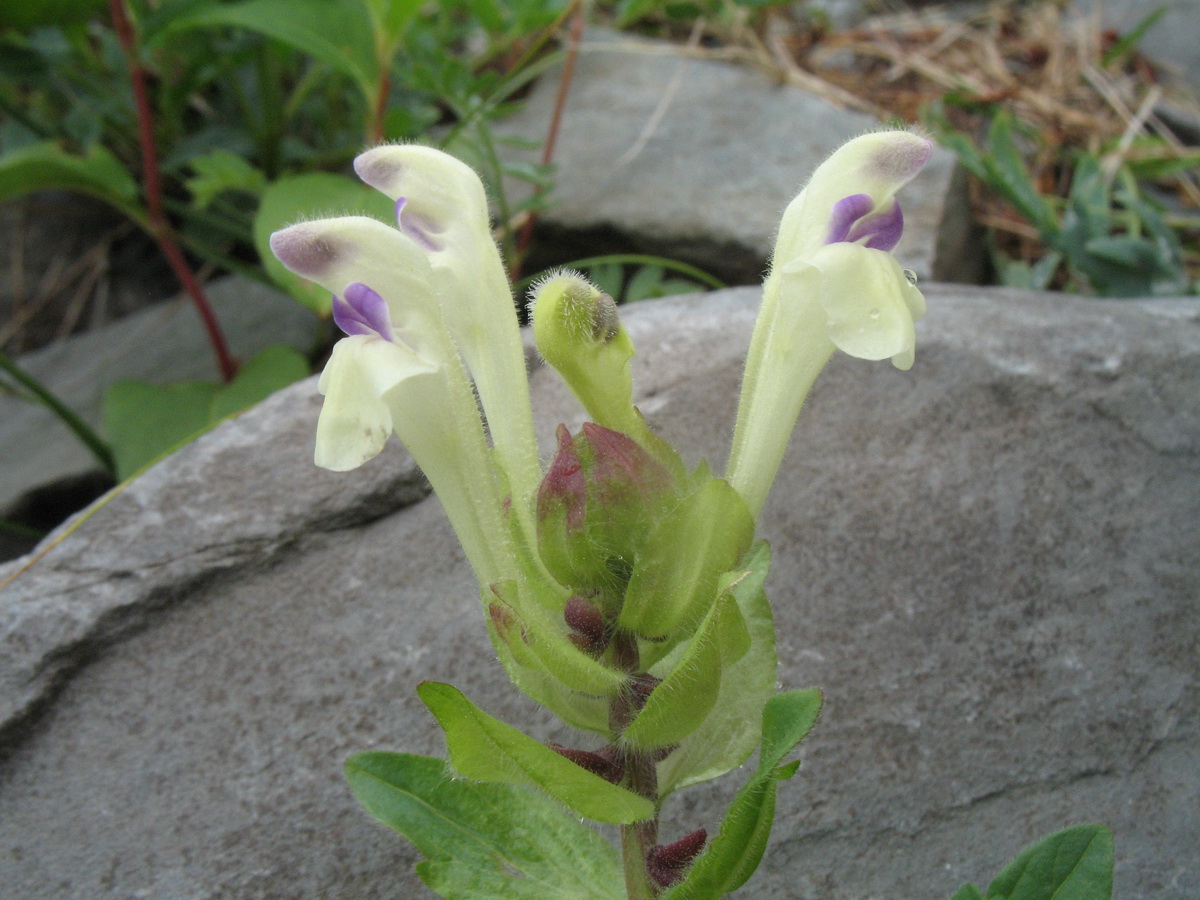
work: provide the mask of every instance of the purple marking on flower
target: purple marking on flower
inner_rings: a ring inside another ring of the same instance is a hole
[[[847,241],[851,227],[873,209],[874,202],[870,196],[864,193],[860,193],[845,197],[835,203],[831,212],[829,231],[825,243],[829,244]]]
[[[898,244],[903,232],[903,215],[899,202],[893,199],[890,208],[861,220],[850,229],[848,240],[852,242],[863,242],[866,247],[890,252]]]
[[[444,247],[432,236],[443,230],[427,219],[411,211],[404,212],[408,202],[407,197],[399,197],[395,204],[395,216],[399,230],[419,245],[431,252],[440,252]]]
[[[394,343],[394,337],[389,309],[385,300],[376,292],[362,282],[353,282],[346,287],[341,298],[334,294],[333,301],[333,317],[336,325],[347,335],[364,335],[380,337]]]
[[[869,195],[860,193],[848,196],[834,204],[830,217],[830,226],[826,243],[850,242],[859,243],[868,248],[886,251],[891,251],[899,243],[903,230],[903,215],[898,202],[893,199],[891,205],[884,211],[872,214],[873,202]]]

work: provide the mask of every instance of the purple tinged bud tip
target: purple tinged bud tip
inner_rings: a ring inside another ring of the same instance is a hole
[[[886,180],[903,183],[915,177],[931,158],[933,153],[932,141],[908,132],[897,132],[871,161],[871,167],[878,176]]]
[[[700,828],[677,841],[667,845],[659,845],[651,848],[647,855],[647,872],[658,885],[665,888],[680,882],[688,869],[703,848],[707,840],[707,830]]]
[[[572,436],[565,425],[560,424],[556,431],[558,450],[539,488],[538,495],[538,519],[546,519],[557,504],[563,504],[565,515],[565,526],[568,533],[577,533],[584,528],[586,511],[586,480],[581,461],[574,448]]]
[[[603,494],[608,488],[629,486],[648,495],[669,488],[671,484],[671,473],[640,445],[626,434],[585,421],[581,432],[591,448],[593,459],[591,478]]]
[[[338,253],[331,243],[312,227],[304,224],[300,224],[273,233],[269,240],[270,247],[274,255],[290,270],[304,277],[316,280],[338,259]]]
[[[564,620],[573,632],[567,636],[579,649],[592,654],[602,651],[608,644],[611,636],[605,618],[596,605],[579,595],[573,595],[566,603],[564,611]]]
[[[406,209],[408,202],[408,197],[401,197],[396,200],[395,207],[395,214],[397,225],[400,231],[424,249],[431,252],[439,252],[444,249],[442,244],[433,236],[441,233],[444,230],[426,218]]]
[[[380,148],[376,148],[359,155],[353,162],[354,171],[365,184],[380,190],[385,190],[387,186],[400,178],[405,168],[391,154],[384,152],[377,152]]]
[[[624,773],[624,765],[619,761],[615,747],[607,747],[595,752],[569,748],[554,742],[549,742],[547,746],[562,756],[570,760],[586,770],[614,784],[620,781]]]
[[[347,335],[365,335],[379,337],[394,343],[394,335],[389,311],[386,301],[376,292],[362,282],[354,282],[347,286],[343,292],[343,297],[333,296],[333,317],[336,325]]]

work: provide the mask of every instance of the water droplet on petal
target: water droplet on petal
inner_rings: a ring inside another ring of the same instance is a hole
[[[870,310],[868,314],[870,319],[874,320],[878,320],[881,314],[879,308],[875,308]]]
[[[903,269],[903,273],[910,285],[914,286],[917,284],[918,278],[917,274],[912,269]]]

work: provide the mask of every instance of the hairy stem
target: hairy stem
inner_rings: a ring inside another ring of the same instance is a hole
[[[154,135],[154,120],[146,82],[145,72],[138,57],[136,35],[128,16],[124,0],[110,0],[109,4],[114,27],[128,65],[137,114],[139,143],[150,232],[183,288],[195,305],[214,352],[222,380],[229,383],[236,374],[237,367],[211,305],[174,237],[174,232],[163,210],[161,178]]]
[[[657,844],[658,818],[657,811],[652,818],[621,826],[622,857],[628,900],[654,900],[656,893],[650,881],[646,866],[648,852]],[[624,771],[623,785],[630,790],[658,804],[657,776],[654,756],[650,753],[627,747],[620,750]],[[621,668],[632,675],[640,675],[640,663],[636,636],[619,631],[613,638],[614,661]],[[618,733],[626,727],[638,713],[641,703],[633,692],[627,692],[613,698],[610,705],[610,724]]]

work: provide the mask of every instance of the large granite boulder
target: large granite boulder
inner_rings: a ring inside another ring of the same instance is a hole
[[[1200,576],[1200,301],[1115,302],[933,285],[913,371],[838,357],[818,382],[760,525],[777,557],[768,585],[778,613],[782,685],[826,688],[826,714],[803,750],[804,768],[781,792],[779,819],[763,871],[740,895],[755,898],[945,897],[965,879],[986,880],[1024,843],[1074,821],[1106,821],[1117,834],[1117,895],[1126,900],[1182,900],[1194,896],[1195,847],[1200,846],[1200,718],[1197,701]],[[308,461],[319,399],[310,379],[225,424],[138,478],[39,559],[0,567],[0,657],[0,893],[15,900],[381,898],[429,896],[410,869],[416,852],[361,813],[340,779],[344,755],[376,746],[439,754],[443,741],[413,691],[423,678],[453,681],[487,709],[545,738],[571,739],[509,687],[486,641],[471,575],[441,513],[404,453],[395,448],[354,474],[319,472]],[[645,303],[627,310],[642,409],[689,458],[724,462],[757,291],[749,289]],[[733,786],[693,788],[669,806],[664,834],[717,823]],[[541,429],[582,419],[549,370],[533,375]]]

